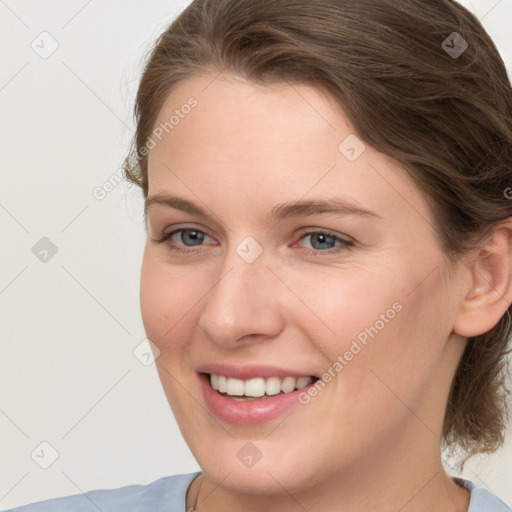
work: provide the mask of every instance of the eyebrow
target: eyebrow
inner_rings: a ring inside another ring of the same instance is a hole
[[[294,202],[278,204],[272,210],[269,216],[269,221],[279,221],[288,217],[306,217],[324,213],[329,213],[342,216],[351,215],[356,215],[366,217],[382,218],[379,214],[342,199],[332,199],[330,200],[302,200]],[[198,217],[207,218],[210,216],[204,210],[195,204],[185,199],[165,194],[156,194],[147,198],[145,202],[144,211],[145,217],[151,206],[158,205],[179,210]]]

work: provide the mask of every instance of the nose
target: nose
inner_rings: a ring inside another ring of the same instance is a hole
[[[225,260],[221,270],[216,277],[212,288],[205,298],[199,320],[199,326],[211,341],[225,348],[234,349],[239,347],[241,341],[250,341],[255,342],[277,336],[284,326],[279,299],[279,281],[267,266],[263,255],[253,262],[249,264],[233,251],[233,255]]]

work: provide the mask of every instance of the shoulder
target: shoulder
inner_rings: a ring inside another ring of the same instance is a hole
[[[471,494],[470,502],[468,512],[512,512],[512,507],[503,502],[502,500],[488,490],[482,487],[476,486],[472,481],[460,478],[453,478],[470,490]]]
[[[163,477],[147,485],[131,485],[113,489],[106,489],[94,490],[81,494],[47,500],[11,509],[5,512],[67,512],[71,511],[76,512],[119,512],[182,512],[185,507],[185,498],[187,490],[191,482],[200,472]]]

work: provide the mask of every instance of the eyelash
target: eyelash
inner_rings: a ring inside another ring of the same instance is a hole
[[[323,230],[315,230],[306,232],[301,236],[299,240],[311,235],[325,235],[341,243],[337,247],[327,250],[304,249],[307,255],[313,256],[326,255],[330,255],[338,253],[354,245],[352,240],[347,240]],[[155,239],[156,243],[161,244],[169,240],[175,234],[184,231],[193,231],[208,236],[206,232],[193,228],[180,228],[163,235],[161,238]],[[196,252],[195,250],[185,249],[174,245],[168,244],[168,247],[172,250],[178,253],[184,253],[186,254]]]

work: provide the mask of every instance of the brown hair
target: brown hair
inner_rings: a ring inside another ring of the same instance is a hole
[[[194,0],[157,40],[145,67],[136,98],[135,113],[137,128],[131,151],[124,165],[126,178],[141,187],[145,198],[148,192],[147,151],[140,151],[145,147],[165,98],[178,83],[208,70],[214,76],[225,70],[258,83],[292,82],[311,85],[323,91],[343,109],[360,137],[379,151],[397,159],[429,200],[440,243],[446,255],[453,261],[475,246],[475,237],[512,215],[512,203],[504,192],[512,182],[512,92],[504,64],[493,42],[475,16],[454,1],[445,0]],[[467,458],[478,453],[491,453],[502,445],[507,419],[507,348],[511,327],[509,309],[496,326],[487,333],[469,339],[452,384],[444,420],[443,439],[445,446],[461,448]],[[449,49],[465,49],[464,41],[468,46],[459,56]]]

